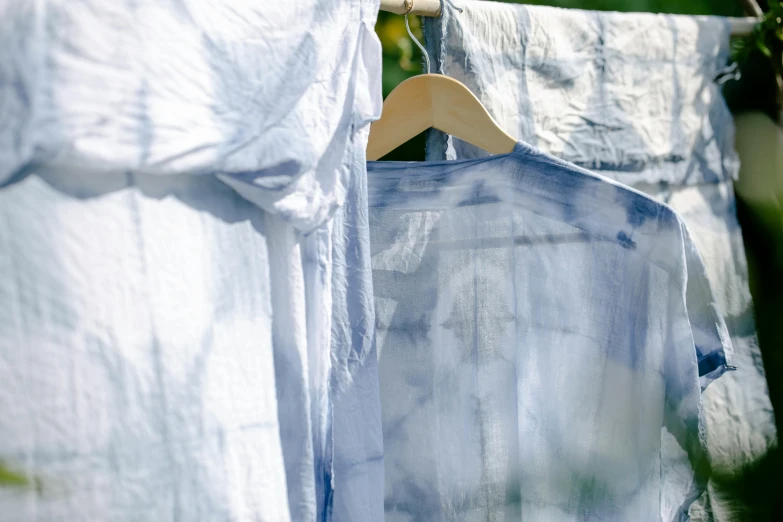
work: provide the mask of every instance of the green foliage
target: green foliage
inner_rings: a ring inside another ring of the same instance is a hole
[[[739,39],[734,42],[732,50],[734,59],[741,63],[745,62],[753,50],[758,50],[768,58],[772,58],[775,51],[783,48],[783,2],[777,1],[769,3],[769,9],[764,15],[761,22],[755,27],[751,35],[745,38]]]
[[[0,462],[0,487],[26,487],[31,485],[31,484],[27,477],[7,467],[4,463]]]

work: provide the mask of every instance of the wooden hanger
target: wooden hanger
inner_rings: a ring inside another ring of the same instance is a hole
[[[494,154],[510,153],[518,141],[501,129],[475,95],[462,83],[452,78],[439,74],[430,74],[429,58],[426,51],[411,33],[406,14],[405,22],[410,36],[423,52],[427,66],[427,73],[406,80],[397,86],[384,101],[381,118],[371,125],[367,151],[367,160],[377,160],[425,130],[435,128]]]

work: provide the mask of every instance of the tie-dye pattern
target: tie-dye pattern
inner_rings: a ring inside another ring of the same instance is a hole
[[[679,520],[705,486],[709,468],[702,440],[701,390],[726,370],[732,348],[722,319],[717,312],[701,260],[679,216],[668,207],[638,193],[519,144],[512,154],[479,159],[419,164],[370,163],[370,224],[385,453],[385,521],[484,520]]]

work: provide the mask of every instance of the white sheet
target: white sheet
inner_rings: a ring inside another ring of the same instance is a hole
[[[287,414],[290,404],[278,408],[272,335],[272,292],[269,269],[294,253],[271,237],[269,218],[212,177],[157,177],[119,173],[61,181],[61,170],[39,170],[0,192],[0,430],[0,455],[6,465],[40,483],[39,489],[0,489],[0,521],[151,520],[289,520],[286,481],[278,414]]]
[[[42,485],[37,489],[0,490],[0,520],[301,521],[363,519],[382,505],[361,494],[363,485],[382,481],[380,427],[377,384],[357,375],[376,359],[372,339],[368,262],[334,269],[332,263],[367,248],[366,204],[364,152],[369,121],[380,113],[380,45],[374,31],[378,0],[314,0],[280,3],[209,0],[120,1],[0,0],[0,433],[0,461]],[[361,427],[367,435],[360,441],[353,435]]]

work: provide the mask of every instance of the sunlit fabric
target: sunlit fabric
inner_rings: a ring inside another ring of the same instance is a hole
[[[219,0],[136,2],[11,0],[0,7],[0,464],[29,480],[30,487],[0,488],[0,521],[51,521],[366,521],[382,514],[382,443],[374,338],[364,158],[369,122],[380,114],[380,44],[373,30],[378,0],[308,0],[277,5]]]
[[[455,0],[462,13],[445,3],[443,19],[427,19],[426,36],[434,69],[464,82],[508,133],[544,151],[641,190],[678,210],[703,258],[719,310],[724,315],[736,354],[737,368],[704,393],[706,440],[715,472],[727,477],[757,465],[776,444],[776,428],[757,341],[742,234],[737,221],[732,182],[738,170],[733,121],[715,81],[724,74],[729,54],[729,24],[722,18],[602,12]],[[719,482],[712,481],[709,500],[706,495],[692,507],[693,519],[725,521],[765,518],[776,498],[752,496],[753,505],[747,505],[732,491],[722,489]],[[428,138],[428,160],[471,158],[486,155],[484,151],[435,131]]]
[[[299,370],[307,349],[294,320],[304,312],[302,291],[288,299],[286,292],[302,278],[300,247],[292,230],[244,200],[213,177],[160,177],[120,173],[85,176],[40,168],[0,191],[0,366],[0,461],[41,486],[2,489],[2,521],[94,520],[290,520],[288,498],[314,490],[313,472],[308,485],[287,473],[285,450],[299,449],[303,474],[313,463],[311,431],[304,429],[298,439],[281,440],[281,426],[296,419],[309,425],[302,382],[309,374]],[[275,386],[282,375],[289,380]]]
[[[30,160],[99,170],[126,169],[154,174],[229,173],[231,185],[270,213],[278,213],[301,230],[310,231],[327,220],[344,201],[353,157],[350,146],[358,131],[378,113],[381,69],[380,43],[373,30],[378,10],[378,0],[301,0],[271,7],[264,2],[212,0],[113,1],[10,0],[0,3],[0,115],[0,184]]]
[[[732,350],[723,319],[718,314],[700,256],[677,213],[642,194],[519,144],[512,154],[479,159],[424,163],[369,163],[371,245],[385,456],[385,521],[390,522],[421,520],[529,520],[570,521],[593,520],[676,521],[685,518],[689,505],[703,492],[710,471],[702,433],[701,390],[727,370]]]

